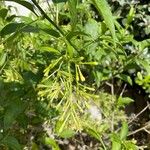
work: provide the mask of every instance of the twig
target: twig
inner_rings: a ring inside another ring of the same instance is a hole
[[[138,146],[138,148],[139,150],[143,150],[147,148],[147,146]]]
[[[104,150],[108,150],[107,149],[104,142],[102,138],[100,137],[99,141],[100,141],[104,149]]]
[[[114,96],[114,90],[113,81],[112,83],[106,82],[106,85],[110,86],[112,96],[113,94]]]
[[[135,119],[145,111],[148,110],[146,109],[150,107],[150,104],[148,102],[147,106],[142,109],[134,118],[130,120],[128,124],[132,123]]]
[[[127,84],[125,84],[120,94],[120,96],[122,96],[126,88]]]
[[[113,80],[112,78],[112,83],[106,82],[107,85],[110,86],[111,90],[111,97],[113,101],[114,93],[114,89]],[[114,130],[114,112],[112,112],[111,126],[112,133]]]
[[[145,126],[138,129],[128,134],[128,136],[134,135],[135,134],[143,130],[145,131],[150,134],[150,132],[146,129],[150,127],[150,122],[145,123],[148,125],[145,125]],[[147,131],[148,131],[149,132],[147,132]]]
[[[149,135],[150,133],[150,131],[149,131],[146,129],[143,130],[148,133]]]

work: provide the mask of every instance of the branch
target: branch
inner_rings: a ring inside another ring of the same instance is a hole
[[[39,5],[36,1],[37,0],[31,0],[35,6],[39,9],[40,13],[42,14],[44,18],[48,20],[59,32],[64,36],[64,34],[62,30],[54,23],[55,22],[51,20],[51,19],[44,11]]]
[[[135,117],[134,115],[134,118],[130,120],[128,124],[132,123],[135,119],[145,111],[150,107],[150,106],[149,102],[146,107],[144,107],[138,114],[137,113]]]
[[[150,132],[146,129],[149,129],[150,127],[150,122],[147,122],[145,126],[138,129],[128,134],[128,136],[130,136],[135,134],[143,130],[149,134],[150,134]]]
[[[77,49],[73,43],[68,39],[65,37],[65,35],[61,29],[57,26],[53,20],[51,20],[51,19],[44,11],[36,1],[37,0],[31,0],[33,3],[39,10],[41,14],[42,16],[43,14],[43,17],[49,21],[61,34],[70,45],[76,50],[77,50]]]

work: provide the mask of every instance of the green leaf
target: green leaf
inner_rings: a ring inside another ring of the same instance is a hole
[[[6,111],[4,115],[4,127],[6,130],[13,124],[15,120],[21,112],[23,112],[25,105],[23,105],[23,102],[19,100],[12,100],[9,105],[6,109]]]
[[[138,150],[138,148],[135,144],[135,142],[134,144],[131,140],[129,141],[124,141],[124,145],[126,149],[127,150]]]
[[[3,66],[5,62],[7,57],[7,53],[2,53],[0,57],[0,67],[2,67]]]
[[[24,26],[24,23],[11,23],[7,24],[0,32],[0,35],[3,36],[9,34],[10,34],[17,31],[19,29]]]
[[[112,150],[121,150],[121,142],[120,137],[116,134],[112,134],[111,136],[112,146]]]
[[[32,150],[39,150],[38,145],[36,143],[32,142],[31,149]]]
[[[34,5],[27,1],[23,0],[4,0],[6,1],[10,1],[15,2],[25,7],[31,11],[36,15],[37,15],[34,10]],[[0,0],[1,1],[3,0]]]
[[[129,103],[134,102],[134,100],[128,97],[121,97],[121,95],[118,99],[118,104],[116,104],[120,107],[124,107],[126,105],[131,104]]]
[[[111,10],[106,0],[92,0],[92,1],[94,5],[97,9],[101,16],[102,14],[103,17],[105,22],[111,33],[115,43],[116,37],[115,28],[114,23],[114,19],[112,15]]]
[[[0,141],[1,141],[3,137],[2,133],[0,133]]]
[[[1,30],[0,34],[1,36],[5,36],[5,35],[13,33],[18,31],[23,32],[31,32],[35,33],[39,32],[39,29],[36,27],[29,25],[27,25],[23,23],[10,23],[8,24]]]
[[[140,71],[139,73],[138,71],[137,76],[139,80],[143,80],[143,77]]]
[[[86,36],[85,38],[87,41],[90,37],[90,39],[92,38],[93,40],[97,38],[98,38],[99,32],[99,27],[97,21],[96,21],[93,19],[89,19],[87,23],[85,25],[84,30],[87,35],[91,35],[89,36],[91,37]]]
[[[74,49],[72,45],[69,44],[71,43],[66,42],[67,46],[67,50],[68,54],[70,57],[71,59],[73,57]]]
[[[8,9],[4,8],[3,8],[0,10],[0,17],[3,19],[5,19],[6,15],[7,17]]]
[[[9,147],[10,149],[15,150],[22,150],[21,146],[15,137],[9,136],[3,139],[5,140],[2,140],[2,144],[3,144]]]
[[[131,7],[129,13],[127,17],[127,24],[129,25],[132,21],[135,15],[135,10],[133,6],[131,4]]]
[[[62,57],[59,58],[54,60],[53,60],[50,65],[46,68],[44,70],[44,76],[48,76],[48,75],[52,68],[53,69],[62,59]]]
[[[6,19],[6,21],[10,22],[16,17],[18,16],[15,15],[11,15],[10,17],[9,15]]]
[[[47,52],[59,54],[61,53],[57,50],[51,47],[43,46],[44,47],[40,47],[39,50],[43,52],[44,51],[45,52],[46,51]]]
[[[77,23],[77,7],[76,9],[78,2],[78,0],[68,0],[69,9],[71,18],[71,21],[72,29],[73,31]]]
[[[141,65],[140,66],[142,65],[145,70],[146,70],[149,75],[150,73],[150,65],[148,61],[143,59],[144,60],[140,59],[136,59],[137,65]]]
[[[33,21],[33,18],[26,16],[16,16],[21,19],[21,21],[27,24],[33,22],[33,25],[35,23],[39,23],[36,19],[36,22]]]
[[[57,134],[61,133],[60,130],[61,126],[62,128],[63,122],[64,121],[60,121],[60,120],[56,122],[55,131]]]
[[[86,128],[86,132],[91,136],[98,140],[100,140],[100,135],[95,129],[91,128]]]
[[[8,111],[5,113],[4,120],[4,128],[7,129],[12,125],[15,119],[16,118],[14,114]]]
[[[52,0],[54,4],[55,3],[58,3],[67,2],[67,0]]]
[[[30,25],[26,25],[19,31],[23,32],[32,33],[30,32],[34,33],[38,33],[39,32],[39,28],[37,27],[35,27]]]
[[[47,137],[45,137],[43,141],[45,145],[49,146],[53,149],[51,150],[60,150],[60,149],[57,143],[54,139]]]
[[[75,135],[75,131],[68,129],[64,129],[60,134],[59,132],[59,136],[63,138],[70,138],[74,136]]]
[[[125,140],[127,136],[128,132],[128,126],[127,122],[123,122],[122,125],[122,127],[120,133],[120,138],[121,140]]]
[[[42,28],[41,30],[46,33],[52,36],[57,38],[60,37],[59,31],[58,33],[56,30],[46,28]]]
[[[84,33],[86,32],[78,31],[72,32],[74,31],[70,32],[66,35],[67,40],[68,39],[69,40],[73,38],[74,37],[79,35],[80,36],[89,36],[89,34]]]
[[[144,40],[138,44],[140,44],[140,49],[143,50],[145,50],[143,49],[149,46],[150,46],[150,39],[145,39],[147,40]]]
[[[121,143],[115,142],[117,141],[112,141],[112,150],[121,150]]]
[[[124,74],[120,74],[115,77],[117,77],[126,82],[130,84],[131,86],[132,84],[132,80],[130,76]]]

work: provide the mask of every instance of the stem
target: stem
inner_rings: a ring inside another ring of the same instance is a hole
[[[60,33],[65,39],[67,42],[68,40],[69,45],[70,44],[76,51],[77,49],[73,43],[72,45],[72,42],[68,39],[66,38],[64,32],[57,26],[53,20],[51,20],[51,19],[44,11],[36,1],[37,0],[31,0],[35,6],[39,9],[40,13],[44,16],[43,17],[49,21]]]
[[[138,129],[128,134],[128,136],[134,135],[135,134],[143,130],[147,132],[147,131],[150,127],[150,122],[148,122],[146,126],[145,124],[145,126]]]
[[[36,1],[37,0],[31,0],[35,6],[39,9],[40,13],[42,14],[44,18],[48,20],[59,32],[64,36],[64,34],[62,30],[54,23],[44,11],[39,5]]]
[[[58,4],[56,4],[56,23],[58,27],[59,22],[58,17],[59,12],[58,11]]]
[[[100,141],[104,149],[104,150],[108,150],[107,149],[101,137],[100,140]]]
[[[46,0],[48,7],[49,10],[54,20],[55,16],[53,12],[54,12],[54,9],[53,11],[49,2],[49,0]]]
[[[145,111],[150,107],[150,104],[148,102],[147,106],[142,109],[139,113],[135,115],[133,119],[130,120],[128,124],[132,123],[135,119]]]

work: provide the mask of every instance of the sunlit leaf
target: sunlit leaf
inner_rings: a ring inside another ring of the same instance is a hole
[[[76,9],[78,1],[79,0],[68,0],[69,9],[71,17],[71,19],[72,31],[74,29],[77,23],[77,7]]]
[[[74,136],[75,135],[75,131],[68,129],[64,129],[60,134],[59,132],[59,136],[63,138],[70,138]]]
[[[85,28],[85,33],[90,36],[91,39],[92,37],[93,40],[97,38],[98,38],[99,32],[99,27],[97,22],[93,19],[89,19],[87,23],[85,25],[84,30]],[[89,37],[88,37],[87,36],[84,38],[89,39]]]
[[[127,16],[127,24],[130,24],[132,21],[135,15],[135,10],[133,6],[131,4],[131,7],[128,15]]]
[[[54,54],[59,54],[61,53],[57,50],[51,47],[45,46],[43,46],[39,48],[40,51],[45,52],[56,53]]]
[[[91,128],[86,128],[86,132],[91,136],[98,140],[100,140],[100,135],[96,130],[95,131],[93,127],[93,129]]]
[[[6,60],[7,54],[8,53],[2,53],[0,57],[0,66],[1,68],[4,64]]]
[[[112,144],[112,149],[110,150],[121,150],[121,141],[120,137],[116,134],[112,134],[111,138]]]
[[[122,125],[121,131],[120,132],[120,136],[121,140],[125,140],[127,136],[128,132],[128,126],[127,122],[123,122]]]
[[[139,65],[143,67],[147,72],[149,75],[150,73],[150,65],[148,61],[147,60],[137,59],[136,58],[137,65]]]
[[[125,74],[121,74],[117,75],[117,77],[126,82],[130,84],[131,85],[132,85],[132,81],[131,77]]]
[[[43,140],[44,144],[52,148],[52,150],[60,150],[60,149],[57,143],[54,139],[47,137],[46,136]]]
[[[102,15],[108,28],[109,28],[111,33],[114,40],[115,41],[116,40],[116,36],[114,23],[114,19],[111,12],[110,8],[106,0],[92,0],[92,1],[94,5],[97,9],[99,11],[100,15]]]
[[[121,97],[121,95],[118,99],[118,105],[119,107],[123,107],[131,103],[132,102],[134,102],[134,100],[128,97]]]

